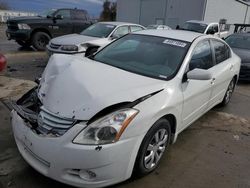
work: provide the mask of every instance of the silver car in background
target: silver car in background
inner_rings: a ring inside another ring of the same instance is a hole
[[[87,49],[91,49],[88,47],[92,46],[93,47],[92,51],[93,49],[97,49],[100,47],[105,46],[113,41],[118,38],[127,34],[131,32],[134,32],[146,29],[146,28],[140,25],[131,23],[119,22],[99,22],[89,27],[83,31],[79,34],[71,34],[55,38],[51,40],[47,46],[47,51],[49,55],[56,53],[70,54],[85,53]]]

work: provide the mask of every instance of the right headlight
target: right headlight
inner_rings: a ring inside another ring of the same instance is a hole
[[[93,145],[108,144],[113,143],[119,140],[119,139],[126,128],[133,119],[139,112],[138,110],[130,108],[126,109],[122,109],[108,115],[92,123],[86,128],[76,136],[72,143],[88,145]]]
[[[74,45],[63,45],[61,48],[61,50],[66,51],[78,51],[78,46]]]

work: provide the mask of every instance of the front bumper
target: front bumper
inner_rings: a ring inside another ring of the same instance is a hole
[[[242,64],[241,67],[240,71],[239,80],[241,80],[244,81],[242,80],[250,81],[250,65],[248,65]]]
[[[6,35],[8,39],[9,40],[13,39],[14,40],[19,40],[26,41],[30,40],[30,36],[31,32],[30,30],[15,30],[15,31],[7,29],[6,31]]]
[[[99,146],[101,147],[73,144],[72,141],[79,132],[83,129],[82,125],[75,125],[61,137],[50,137],[40,136],[31,130],[28,123],[23,120],[15,111],[12,111],[12,125],[15,139],[18,149],[23,157],[31,166],[42,174],[55,180],[71,185],[79,187],[103,187],[123,181],[127,179],[131,176],[135,160],[141,141],[144,138],[141,136],[119,141],[119,142],[112,144]],[[90,179],[81,178],[78,172],[88,170],[96,174],[95,178],[90,180]]]

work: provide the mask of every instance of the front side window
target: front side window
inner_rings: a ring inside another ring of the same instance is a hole
[[[180,41],[161,37],[141,35],[131,34],[126,36],[115,41],[95,55],[93,59],[102,63],[110,65],[127,71],[146,76],[161,79],[169,79],[175,75],[181,65],[184,58],[190,45],[189,42]]]
[[[130,26],[131,32],[134,32],[143,30],[143,28],[139,26]]]
[[[113,33],[113,37],[114,36],[118,38],[123,36],[129,33],[129,30],[128,26],[120,26],[122,27],[118,27],[117,30]]]
[[[203,69],[207,70],[208,69],[212,67],[213,67],[213,58],[210,44],[208,40],[198,43],[198,44],[195,48],[190,62],[189,65],[189,70],[192,70],[196,68]]]
[[[111,24],[108,24],[99,23],[92,25],[80,33],[80,34],[93,37],[104,38],[109,36],[111,32],[115,29],[116,26]]]
[[[212,40],[213,48],[214,46],[215,56],[216,64],[218,64],[230,58],[230,50],[227,45],[222,42],[216,40]]]
[[[58,10],[60,11],[56,12],[55,17],[58,15],[61,15],[63,19],[70,19],[71,18],[70,14],[70,10]]]

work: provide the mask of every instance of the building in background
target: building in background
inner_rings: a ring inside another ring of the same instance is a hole
[[[229,24],[241,23],[250,24],[250,4],[248,0],[117,0],[117,21],[124,21],[138,23],[145,26],[153,24],[164,24],[174,28],[178,25],[182,24],[188,20],[203,20],[207,22],[218,22],[222,20]]]
[[[28,12],[17,11],[7,10],[0,10],[0,22],[6,22],[7,20],[7,19],[15,17],[28,16],[33,16],[37,15],[36,13]]]

